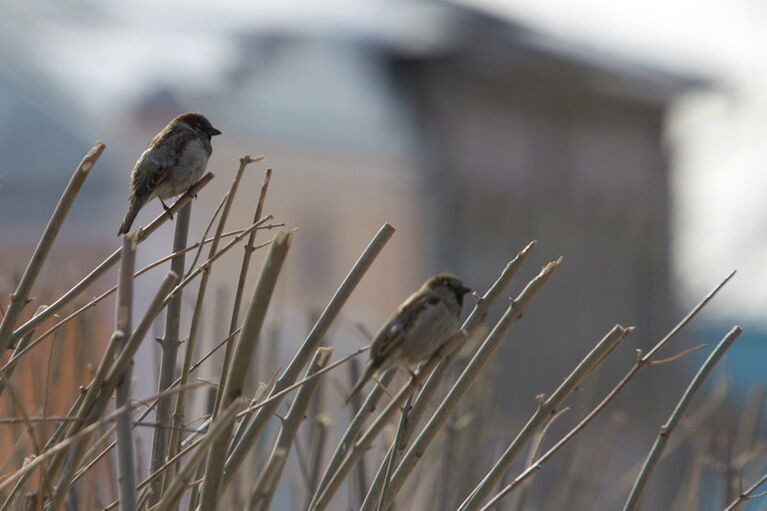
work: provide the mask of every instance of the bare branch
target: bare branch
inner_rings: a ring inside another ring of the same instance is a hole
[[[320,380],[316,378],[300,388],[282,424],[271,455],[257,480],[254,484],[251,495],[251,501],[254,509],[265,511],[269,509],[286,457],[278,456],[280,452],[288,453],[294,441],[299,426],[304,420],[309,402],[313,397]],[[320,347],[306,373],[307,377],[316,373],[325,366],[332,353],[330,348]]]
[[[107,348],[104,358],[76,413],[82,420],[70,425],[66,434],[67,438],[72,436],[101,416],[107,405],[112,393],[124,375],[142,341],[154,320],[164,307],[164,298],[172,287],[178,277],[174,273],[169,273],[162,282],[159,289],[136,328],[126,342],[124,347],[112,364],[110,362],[124,334],[120,332],[116,332]],[[84,447],[84,442],[79,444],[69,455],[69,462],[66,469],[60,479],[53,497],[53,507],[56,508],[67,492],[76,467],[83,453]],[[48,476],[51,480],[62,464],[64,456],[60,455],[52,461],[48,468]]]
[[[170,388],[175,376],[181,319],[182,294],[180,290],[169,299],[165,315],[164,333],[161,344],[161,354],[160,371],[158,379],[158,393]],[[163,464],[168,453],[168,443],[171,425],[172,401],[170,397],[157,401],[156,421],[161,425],[154,431],[150,459],[150,472],[155,472]],[[184,275],[185,269],[185,252],[188,236],[192,204],[190,201],[178,214],[175,226],[172,252],[180,254],[171,260],[170,270],[178,275]],[[163,485],[163,479],[157,479],[153,483],[149,493],[149,506],[153,505],[160,501]]]
[[[13,332],[13,328],[27,302],[32,287],[37,279],[45,261],[64,221],[86,178],[105,148],[103,143],[97,142],[95,146],[88,151],[74,172],[49,220],[47,225],[11,298],[10,303],[0,323],[0,353],[12,346],[14,341],[26,332]]]
[[[117,429],[118,485],[122,510],[131,511],[136,510],[135,471],[131,417],[127,414],[123,414],[117,417]],[[122,251],[116,306],[115,331],[123,333],[122,339],[129,337],[131,333],[131,321],[133,302],[133,276],[135,265],[136,246],[134,242],[134,234],[128,233],[122,236]],[[115,397],[115,407],[120,408],[130,403],[130,393],[132,369],[128,367],[116,388]],[[123,349],[122,343],[118,343],[117,350]]]
[[[616,325],[594,347],[562,383],[538,408],[496,463],[462,505],[462,508],[471,509],[479,503],[488,489],[496,486],[505,472],[525,446],[557,410],[567,397],[573,393],[587,376],[631,333],[634,327],[624,327]]]
[[[277,235],[264,263],[245,318],[242,330],[238,338],[232,365],[226,376],[222,406],[228,407],[230,403],[240,396],[252,355],[258,341],[263,323],[278,277],[292,240],[292,233],[281,232]],[[231,427],[211,444],[206,462],[205,476],[200,499],[200,510],[204,511],[216,509],[224,475],[224,464],[231,434]]]
[[[358,410],[337,446],[325,470],[312,498],[309,509],[323,509],[329,502],[329,498],[335,490],[327,493],[328,486],[333,479],[335,487],[361,456],[345,460],[350,448],[354,445],[367,418],[374,412],[379,401],[383,394],[383,387],[388,386],[393,379],[395,372],[389,371],[381,377],[382,385],[375,385],[363,404]],[[488,310],[497,300],[511,281],[535,243],[531,242],[510,261],[494,283],[477,303],[461,328],[470,334],[485,321]],[[449,352],[439,362],[424,386],[421,396],[432,396],[450,366],[453,357],[463,344],[456,343],[453,350]],[[426,409],[426,400],[419,397],[411,414],[416,418],[412,422],[417,423],[421,413]],[[402,404],[409,395],[406,390],[401,390],[396,399]],[[418,373],[429,374],[426,368],[422,367]],[[362,492],[359,497],[363,498],[366,492]],[[319,497],[324,498],[321,505]],[[394,413],[393,407],[390,413]]]
[[[503,341],[511,329],[522,317],[527,307],[540,290],[544,287],[548,280],[561,263],[561,258],[545,265],[537,276],[530,281],[516,299],[512,300],[506,311],[477,351],[429,420],[413,443],[404,455],[394,474],[390,483],[389,503],[401,488],[407,478],[423,455],[428,446],[447,421],[450,415],[455,409],[458,403]]]
[[[566,407],[550,416],[548,420],[540,430],[536,432],[532,441],[526,462],[526,467],[533,465],[538,457],[543,446],[543,441],[550,426],[563,414],[570,409]],[[512,511],[523,511],[528,492],[534,479],[530,478],[525,485],[522,486],[517,494],[517,499],[513,502]]]
[[[94,307],[117,290],[116,285],[95,298],[62,319],[48,329],[30,342],[24,344],[23,350],[18,345],[12,356],[0,370],[8,375],[8,371],[17,364],[24,355],[50,335],[54,333],[66,324],[80,315],[89,309]],[[197,247],[197,242],[181,251],[175,252],[159,259],[134,273],[134,279],[139,276],[160,265],[168,260],[185,253]],[[257,229],[269,229],[273,227],[280,227],[285,224],[273,224],[263,225],[267,219],[259,223]],[[221,236],[228,237],[237,236],[249,230],[249,228],[234,231]],[[271,243],[271,239],[254,247],[254,250],[266,247]],[[41,306],[36,314],[40,314],[47,306]],[[180,223],[183,210],[182,210],[178,216]],[[205,243],[212,242],[209,238]],[[171,271],[175,272],[172,264]],[[31,334],[28,331],[25,336]]]
[[[247,279],[252,254],[255,249],[254,245],[256,233],[252,231],[246,243],[238,279],[238,283],[235,293],[229,328],[230,333],[236,328],[239,322],[239,314],[242,302],[242,297]],[[253,219],[253,223],[258,223],[260,222],[272,172],[271,168],[267,168],[263,180],[259,197]],[[232,344],[228,344],[225,350],[222,367],[221,374],[228,374],[232,350]],[[221,385],[217,392],[214,404],[213,415],[217,413],[222,396],[223,388]]]
[[[68,304],[119,261],[122,248],[119,248],[108,257],[73,287],[37,315],[32,318],[14,330],[11,337],[12,341],[18,338],[37,326],[45,320],[53,316],[63,307]],[[136,242],[140,244],[170,218],[172,214],[176,213],[213,179],[213,174],[207,173],[172,205],[169,210],[164,212],[145,228],[138,229]]]
[[[270,395],[279,393],[294,382],[322,341],[348,299],[362,278],[385,245],[394,233],[394,227],[387,223],[381,227],[333,296],[314,326],[301,347],[289,365],[278,379]],[[225,468],[225,483],[237,469],[248,451],[279,404],[279,400],[275,400],[267,406],[259,410],[243,434],[240,440],[232,449],[228,457]]]
[[[547,460],[576,435],[614,399],[637,373],[643,367],[647,366],[655,354],[661,349],[699,313],[716,295],[736,273],[732,272],[710,292],[662,339],[657,343],[643,356],[638,357],[635,364],[598,405],[552,448],[539,458],[538,462],[521,473],[513,482],[508,485],[496,497],[500,500],[536,471],[540,469]],[[473,511],[480,508],[484,499],[488,497],[500,477],[499,472],[500,465],[498,462],[492,471],[492,475],[488,474],[464,501],[459,508],[460,511]],[[513,461],[514,456],[510,455],[512,446],[517,442],[515,441],[505,453],[502,458],[506,467]]]
[[[719,343],[710,354],[692,380],[665,424],[661,427],[655,442],[646,459],[643,467],[635,482],[624,506],[624,511],[630,511],[636,509],[639,504],[643,490],[654,468],[660,459],[668,439],[673,433],[688,405],[696,395],[707,376],[736,339],[741,333],[740,327],[735,326]]]
[[[156,509],[159,511],[168,511],[173,509],[190,482],[198,465],[202,462],[210,445],[219,440],[222,436],[226,436],[227,432],[231,430],[232,425],[237,413],[243,404],[243,400],[239,398],[229,403],[224,411],[213,424],[211,428],[205,436],[201,439],[197,448],[191,459],[187,462],[165,491],[162,499],[158,504]]]
[[[403,449],[399,446],[405,442],[406,431],[408,427],[412,396],[406,402],[402,409],[400,419],[393,442],[378,469],[382,474],[382,484],[372,484],[360,507],[360,511],[373,509],[374,505],[376,511],[384,511],[391,477],[396,461],[397,452]]]

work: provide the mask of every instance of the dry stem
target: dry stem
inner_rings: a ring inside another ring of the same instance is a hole
[[[95,146],[88,151],[74,172],[49,220],[47,225],[11,298],[10,303],[4,314],[0,323],[0,353],[12,346],[14,341],[26,332],[13,332],[13,328],[27,302],[31,289],[38,277],[44,263],[67,215],[90,171],[104,150],[106,145],[98,141]]]
[[[697,393],[706,378],[717,363],[740,334],[742,330],[736,325],[718,344],[710,354],[692,380],[665,424],[661,427],[655,442],[646,459],[642,470],[637,478],[624,506],[624,511],[633,511],[639,504],[643,490],[654,468],[660,459],[668,439],[673,433],[687,407]]]
[[[394,233],[394,227],[387,223],[381,227],[333,296],[314,326],[301,347],[289,365],[278,379],[270,395],[279,393],[292,384],[296,379],[322,341],[348,299],[362,278],[385,245]],[[267,406],[261,408],[252,420],[243,434],[240,440],[231,450],[225,466],[225,483],[237,469],[253,443],[257,438],[279,404],[279,400],[275,400]]]
[[[242,394],[242,388],[245,381],[247,371],[252,359],[252,353],[258,341],[264,320],[278,277],[292,240],[292,233],[281,232],[275,239],[264,263],[245,318],[242,330],[238,338],[234,356],[230,370],[226,375],[222,405],[226,407]],[[216,509],[224,474],[224,465],[231,435],[231,427],[211,444],[206,462],[205,475],[200,498],[200,509],[204,511]]]

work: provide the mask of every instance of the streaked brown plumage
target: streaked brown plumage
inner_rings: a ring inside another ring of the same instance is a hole
[[[203,115],[195,113],[186,113],[178,116],[169,122],[163,130],[154,137],[136,163],[131,174],[131,189],[128,210],[119,230],[118,235],[128,232],[139,210],[154,197],[158,197],[166,210],[168,209],[163,200],[182,194],[201,177],[212,151],[211,137],[221,133]]]
[[[370,345],[369,360],[362,376],[350,393],[347,401],[375,374],[393,367],[408,367],[427,359],[459,330],[464,295],[470,291],[457,277],[447,274],[440,274],[430,278],[400,306],[391,318],[381,328]]]

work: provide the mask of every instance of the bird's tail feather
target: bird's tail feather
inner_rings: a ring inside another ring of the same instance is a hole
[[[378,369],[378,365],[373,365],[370,361],[366,367],[362,375],[352,389],[345,401],[345,404],[348,404],[353,396],[356,394],[375,373]]]
[[[130,201],[128,210],[123,220],[118,232],[118,236],[125,234],[129,231],[142,205],[135,201]]]

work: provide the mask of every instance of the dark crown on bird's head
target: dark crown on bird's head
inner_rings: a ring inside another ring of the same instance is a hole
[[[171,121],[171,123],[184,123],[199,133],[209,138],[221,134],[221,131],[215,128],[206,117],[198,113],[185,113],[178,116]]]
[[[446,288],[454,293],[459,304],[463,305],[463,296],[472,290],[464,285],[461,279],[451,274],[439,274],[429,278],[424,285],[426,287],[431,289],[442,288]]]

